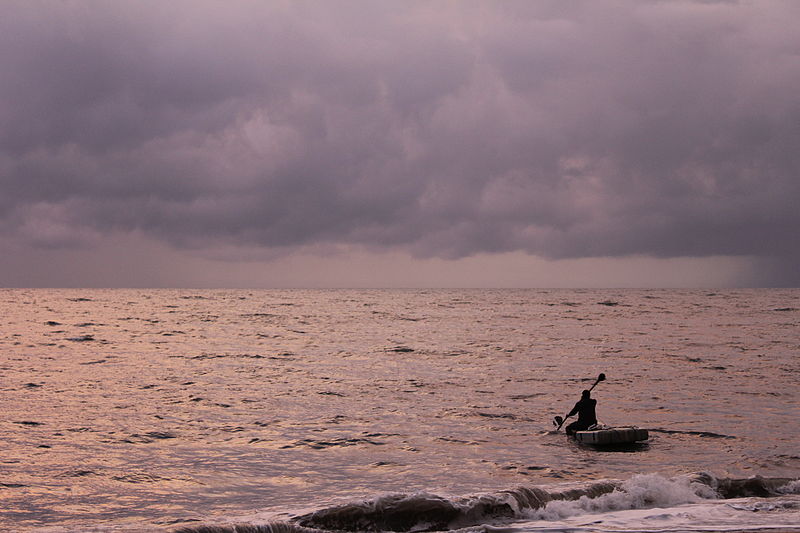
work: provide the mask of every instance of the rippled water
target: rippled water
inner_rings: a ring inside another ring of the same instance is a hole
[[[450,499],[523,487],[587,486],[601,479],[631,480],[637,473],[669,480],[680,474],[707,471],[718,477],[799,478],[800,290],[687,291],[504,290],[378,291],[0,290],[0,386],[3,418],[0,422],[0,525],[7,530],[82,531],[89,527],[142,531],[238,520],[274,520],[389,493],[434,493]],[[612,425],[632,424],[651,429],[651,442],[637,449],[610,452],[579,447],[551,429],[552,416],[565,414],[601,371],[609,378],[595,389],[600,421]]]

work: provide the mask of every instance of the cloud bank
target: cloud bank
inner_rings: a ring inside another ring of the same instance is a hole
[[[6,2],[0,5],[0,227],[3,238],[34,249],[88,249],[115,235],[140,235],[178,250],[235,261],[256,250],[279,257],[312,247],[353,247],[380,252],[403,251],[423,259],[450,259],[518,252],[550,259],[644,256],[657,258],[735,256],[762,258],[772,266],[765,284],[796,285],[800,280],[800,213],[800,34],[796,30],[800,4],[793,2],[588,1],[582,2],[362,2]]]

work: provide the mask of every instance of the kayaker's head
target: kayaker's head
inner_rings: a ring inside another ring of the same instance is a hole
[[[590,391],[588,390],[583,390],[582,395],[582,399],[589,399],[590,397]]]

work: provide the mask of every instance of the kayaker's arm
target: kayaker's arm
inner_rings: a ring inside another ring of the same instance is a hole
[[[578,404],[576,404],[576,405],[564,418],[559,421],[557,428],[557,430],[559,430],[569,417],[573,416],[577,412],[578,408]],[[556,417],[557,419],[560,417]]]
[[[580,402],[579,402],[577,403],[576,403],[572,410],[565,416],[565,419],[570,417],[578,413],[580,408]]]

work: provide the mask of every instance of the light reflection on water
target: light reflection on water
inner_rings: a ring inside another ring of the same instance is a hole
[[[708,470],[727,475],[798,476],[800,459],[796,450],[800,333],[800,290],[704,291],[260,291],[0,290],[0,362],[3,454],[0,464],[0,525],[20,530],[37,526],[126,522],[130,519],[168,525],[171,521],[241,514],[255,510],[294,510],[394,491],[460,494],[654,472],[672,473]],[[552,415],[565,413],[601,370],[610,378],[595,389],[600,420],[610,424],[633,424],[654,429],[650,445],[630,453],[597,452],[576,446],[549,432]]]

